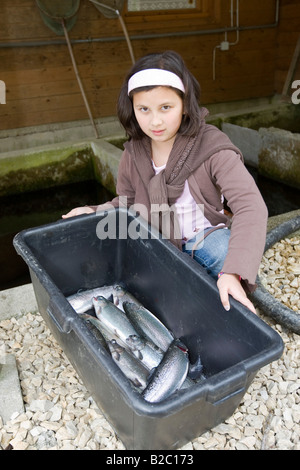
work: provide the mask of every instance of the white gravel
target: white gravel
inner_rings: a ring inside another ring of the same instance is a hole
[[[262,284],[276,299],[295,312],[300,312],[300,236],[292,236],[286,238],[275,244],[268,250],[264,254],[261,264],[259,273]]]

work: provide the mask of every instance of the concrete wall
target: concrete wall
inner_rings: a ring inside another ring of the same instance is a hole
[[[233,121],[236,123],[228,122],[224,119],[221,126],[223,131],[229,136],[233,143],[239,147],[243,153],[246,163],[258,169],[259,173],[268,177],[273,180],[281,182],[296,188],[300,188],[300,133],[288,131],[289,126],[300,131],[299,119],[300,113],[300,106],[287,105],[283,104],[250,113],[242,113],[234,116],[228,117],[228,121]],[[274,125],[286,127],[283,129],[278,127],[274,127]]]

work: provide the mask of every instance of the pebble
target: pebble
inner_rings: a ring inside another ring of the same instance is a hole
[[[276,299],[295,312],[300,313],[300,236],[290,236],[274,244],[270,249],[265,252],[260,266],[259,273],[260,279],[263,285]]]
[[[10,445],[16,450],[74,450],[78,449],[93,450],[125,450],[124,446],[86,389],[81,380],[47,327],[39,313],[27,313],[21,317],[0,321],[0,355],[13,353],[16,358],[25,409],[24,413],[13,415],[7,423],[3,424],[0,417],[0,450]],[[227,420],[186,444],[181,450],[266,450],[300,450],[300,336],[290,332],[257,309],[257,314],[281,335],[285,345],[282,357],[278,360],[261,368],[252,382],[235,412]],[[288,304],[295,311],[299,311],[299,290],[300,282],[296,267],[299,268],[300,242],[299,238],[283,239],[264,254],[259,275],[264,278],[265,285]]]

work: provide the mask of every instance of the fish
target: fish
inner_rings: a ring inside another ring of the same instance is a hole
[[[113,302],[116,306],[124,311],[124,302],[131,302],[137,305],[142,306],[142,305],[133,295],[120,285],[116,285],[115,287],[114,285],[112,296],[113,294]]]
[[[189,367],[188,351],[184,344],[179,340],[175,339],[168,348],[161,362],[151,376],[148,384],[142,393],[142,397],[148,402],[155,403],[159,402],[167,398],[182,386],[186,379]]]
[[[114,339],[113,339],[107,343],[110,350],[112,358],[125,375],[133,384],[136,387],[140,390],[144,390],[147,385],[149,374],[149,370],[132,354],[123,347]]]
[[[123,311],[111,302],[102,296],[93,297],[93,302],[97,318],[103,323],[106,328],[117,336],[136,356],[150,370],[158,366],[163,357],[163,352],[152,342],[140,336]]]
[[[147,309],[132,302],[125,301],[123,304],[124,309],[127,316],[139,334],[144,336],[154,342],[162,351],[166,352],[171,343],[175,340],[173,335],[158,318]]]
[[[109,351],[108,343],[100,329],[97,325],[95,321],[101,322],[91,315],[85,314],[81,314],[80,316],[84,319],[86,320],[86,324],[88,328],[93,334],[105,350]]]
[[[115,286],[103,286],[92,289],[79,291],[76,293],[67,297],[67,299],[71,305],[77,313],[84,313],[89,310],[93,308],[93,297],[100,295],[104,296],[105,298],[109,298],[112,294]]]
[[[117,336],[112,333],[104,326],[100,320],[92,315],[86,313],[80,314],[79,313],[80,318],[83,318],[88,324],[92,324],[96,330],[97,329],[99,331],[99,335],[97,335],[99,341],[102,336],[102,343],[104,339],[106,349],[108,349],[108,342],[114,339],[117,339]]]

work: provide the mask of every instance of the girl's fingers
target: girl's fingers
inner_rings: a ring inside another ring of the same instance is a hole
[[[226,311],[230,310],[229,294],[235,299],[245,306],[256,315],[256,311],[254,306],[247,296],[237,276],[233,274],[223,274],[219,279],[217,283],[219,291],[221,303]]]

